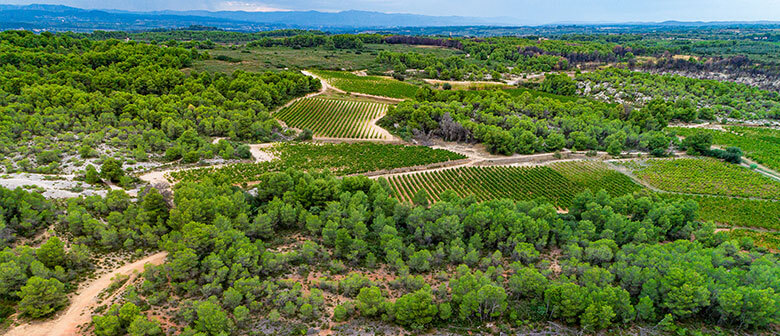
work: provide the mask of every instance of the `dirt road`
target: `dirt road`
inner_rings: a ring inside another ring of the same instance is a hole
[[[136,271],[141,272],[146,264],[158,265],[163,263],[167,255],[167,251],[157,253],[104,274],[96,280],[86,284],[78,290],[78,294],[72,297],[70,301],[70,305],[65,312],[58,315],[52,320],[41,322],[36,322],[20,325],[8,331],[5,336],[57,336],[76,335],[80,334],[78,326],[90,322],[92,309],[96,308],[98,295],[112,283],[111,279],[118,274],[131,275]]]

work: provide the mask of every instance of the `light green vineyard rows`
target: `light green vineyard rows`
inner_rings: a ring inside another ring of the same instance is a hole
[[[780,183],[759,173],[740,166],[708,158],[702,159],[654,159],[634,162],[634,175],[646,181],[653,186],[665,191],[695,194],[761,198],[770,199],[780,199]]]
[[[330,99],[314,98],[309,98],[300,100],[273,115],[279,119],[285,122],[288,126],[301,129],[310,129],[315,136],[322,137],[364,139],[384,139],[385,137],[376,127],[371,125],[370,121],[381,117],[387,110],[387,104],[378,103]]]
[[[671,200],[691,199],[695,201],[699,204],[699,219],[706,222],[711,221],[721,225],[727,225],[731,226],[761,228],[772,230],[780,230],[780,202],[768,200],[763,200],[743,199],[715,196],[698,196],[671,194],[663,194],[664,198]]]
[[[313,72],[323,78],[330,84],[339,89],[349,92],[353,92],[399,99],[413,99],[415,96],[419,87],[408,83],[389,78],[377,76],[359,76],[349,72],[318,70]]]
[[[728,132],[706,129],[680,128],[669,128],[678,134],[686,137],[694,134],[703,133],[711,134],[713,137],[713,144],[723,147],[737,147],[743,150],[748,157],[763,165],[775,170],[780,170],[780,130],[756,127],[741,127],[733,126],[727,128]]]
[[[621,195],[642,189],[626,176],[611,170],[602,163],[577,161],[557,164],[551,166],[529,167],[466,167],[393,176],[388,179],[398,200],[409,202],[419,190],[424,189],[429,196],[429,201],[438,201],[442,192],[452,190],[462,197],[473,196],[479,201],[497,198],[509,198],[517,200],[526,200],[545,199],[562,208],[567,208],[576,194],[587,189],[594,191],[604,189],[614,195]]]
[[[185,182],[194,181],[200,181],[207,177],[217,181],[233,184],[256,181],[264,174],[270,172],[279,172],[292,169],[314,172],[328,171],[336,175],[347,175],[381,170],[430,164],[462,159],[463,155],[440,149],[434,149],[422,146],[411,146],[384,144],[368,142],[358,143],[325,144],[303,143],[284,143],[276,145],[268,151],[274,154],[276,159],[270,161],[255,163],[241,163],[220,167],[203,168],[171,172],[171,178],[175,181]]]

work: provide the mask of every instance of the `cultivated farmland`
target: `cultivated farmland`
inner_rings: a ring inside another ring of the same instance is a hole
[[[604,189],[613,195],[621,195],[642,189],[627,177],[610,169],[603,163],[576,161],[547,166],[531,167],[466,167],[392,176],[388,178],[396,197],[403,201],[411,201],[418,190],[425,190],[429,196],[429,201],[438,201],[442,192],[452,190],[462,197],[474,196],[478,201],[500,198],[511,198],[517,200],[529,200],[544,199],[562,208],[568,207],[575,195],[587,189],[594,191]],[[572,174],[579,174],[574,179]]]
[[[627,176],[608,167],[605,163],[597,161],[570,161],[564,162],[552,163],[549,167],[555,170],[582,188],[588,189],[594,192],[603,189],[607,191],[614,196],[628,194],[641,189],[641,187],[635,183]]]
[[[349,92],[353,92],[399,99],[414,98],[418,88],[417,86],[389,78],[377,76],[359,76],[348,72],[330,71],[318,70],[313,72],[317,75],[323,78],[331,85],[339,89]]]
[[[665,191],[683,193],[773,199],[780,199],[780,183],[759,173],[740,166],[713,159],[703,159],[686,158],[682,159],[655,159],[622,163],[626,167],[633,169],[635,175],[655,187]]]
[[[432,149],[428,147],[384,144],[370,142],[325,144],[303,143],[281,143],[267,150],[277,159],[256,163],[240,163],[218,168],[203,168],[172,172],[171,177],[177,181],[200,181],[207,177],[217,181],[233,184],[255,181],[262,175],[269,172],[280,172],[291,168],[309,172],[321,172],[326,171],[336,175],[345,175],[377,171],[381,170],[438,163],[466,158],[463,155],[440,149]]]
[[[737,147],[743,150],[749,158],[772,169],[780,170],[780,130],[768,129],[768,128],[732,126],[727,128],[727,132],[709,129],[679,128],[671,128],[678,134],[686,137],[694,134],[703,133],[707,133],[713,135],[713,144],[723,147]]]
[[[301,129],[309,129],[318,137],[362,139],[389,139],[388,133],[383,131],[371,122],[386,114],[387,104],[371,102],[316,98],[308,98],[299,100],[290,106],[274,114],[274,116],[283,121],[289,126]]]
[[[772,230],[780,230],[780,202],[769,200],[762,200],[744,199],[714,196],[700,196],[669,194],[663,194],[664,199],[674,200],[691,199],[697,202],[699,206],[699,214],[702,221],[711,221],[721,225],[726,225],[740,227],[762,228]]]

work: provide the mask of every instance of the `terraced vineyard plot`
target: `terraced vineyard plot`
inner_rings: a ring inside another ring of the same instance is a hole
[[[614,196],[629,194],[642,189],[640,186],[633,182],[630,177],[609,168],[606,163],[595,161],[570,161],[551,164],[549,167],[557,171],[571,181],[582,187],[595,191],[603,189],[607,191]]]
[[[780,170],[780,130],[756,127],[742,127],[735,126],[726,128],[729,132],[707,129],[677,128],[669,128],[678,134],[686,137],[694,134],[703,133],[707,133],[713,135],[713,144],[722,147],[737,147],[743,150],[747,157],[774,170]]]
[[[713,159],[694,159],[654,159],[643,161],[632,161],[623,165],[634,170],[634,174],[651,185],[665,191],[682,193],[775,199],[780,199],[780,183],[759,173],[737,165],[727,163]]]
[[[366,139],[383,139],[387,138],[384,132],[380,132],[379,127],[372,124],[371,120],[378,119],[387,112],[387,104],[368,102],[315,98],[309,98],[300,100],[273,115],[279,119],[284,121],[288,126],[303,129],[311,129],[315,136],[322,137]]]
[[[417,86],[403,82],[394,79],[377,76],[360,76],[347,72],[318,70],[312,72],[326,80],[331,85],[339,89],[349,92],[353,92],[400,99],[414,98],[418,90]]]
[[[605,189],[614,195],[621,195],[642,189],[627,177],[595,163],[583,162],[572,162],[556,166],[524,167],[467,167],[392,176],[388,179],[396,197],[403,201],[410,201],[419,190],[424,189],[430,197],[430,201],[438,201],[440,194],[446,190],[452,190],[462,197],[474,196],[480,201],[498,198],[509,198],[517,200],[528,200],[545,199],[562,208],[568,207],[576,194],[589,188],[594,191]],[[567,177],[581,171],[582,176],[575,179]],[[596,181],[604,181],[601,185]]]
[[[412,146],[381,144],[366,142],[359,143],[324,144],[306,143],[285,143],[276,145],[268,150],[274,153],[275,159],[270,161],[255,163],[240,163],[217,168],[204,168],[172,172],[171,177],[176,181],[200,181],[207,177],[222,182],[233,184],[253,181],[257,181],[261,175],[270,172],[279,172],[290,168],[313,172],[328,171],[336,175],[347,175],[388,169],[423,165],[461,159],[466,157],[450,151],[422,146]]]
[[[756,246],[760,246],[777,251],[780,247],[780,233],[776,232],[764,232],[746,229],[735,229],[724,233],[729,237],[729,239],[739,240],[743,238],[748,238],[753,240]]]
[[[726,197],[712,196],[695,196],[671,194],[662,194],[665,199],[691,199],[695,201],[699,204],[699,216],[701,221],[711,221],[717,223],[731,226],[761,228],[773,230],[780,230],[780,202],[765,200],[739,199]]]

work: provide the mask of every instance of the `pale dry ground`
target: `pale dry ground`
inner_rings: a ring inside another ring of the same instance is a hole
[[[199,167],[195,167],[191,168],[174,168],[163,170],[153,171],[145,173],[137,177],[141,180],[148,183],[153,186],[156,185],[169,184],[169,173],[183,170],[201,168]]]
[[[146,264],[158,265],[163,263],[167,256],[167,252],[160,252],[121,267],[113,271],[104,274],[99,278],[91,282],[82,285],[75,296],[70,299],[70,304],[64,313],[57,315],[53,320],[29,323],[17,326],[7,332],[5,336],[56,336],[77,335],[81,334],[79,326],[91,321],[92,310],[98,305],[97,295],[111,285],[113,277],[120,275],[132,275],[138,272],[142,272]]]
[[[448,80],[430,79],[426,78],[421,80],[425,82],[432,85],[448,83],[455,87],[463,87],[467,88],[471,86],[489,85],[498,87],[503,86],[511,86],[503,82],[483,81],[454,81]]]
[[[216,164],[218,165],[202,166],[196,166],[184,168],[173,168],[148,172],[138,176],[139,179],[150,184],[152,186],[160,184],[170,184],[169,174],[173,172],[192,169],[207,168],[219,168],[229,164]],[[273,160],[277,158],[271,152],[264,150],[271,147],[277,143],[265,143],[263,144],[257,144],[249,145],[251,154],[255,162],[261,162]]]
[[[401,140],[390,133],[390,132],[383,128],[378,126],[377,122],[386,115],[388,109],[385,109],[384,112],[375,118],[367,122],[367,125],[373,130],[380,134],[381,140]]]
[[[273,146],[278,143],[266,143],[264,144],[256,144],[250,145],[250,151],[252,155],[256,162],[261,162],[270,161],[276,159],[275,155],[269,151],[265,150]]]
[[[0,175],[0,186],[10,189],[32,185],[43,188],[45,191],[41,194],[47,198],[68,198],[77,197],[81,195],[87,196],[92,195],[106,195],[107,190],[103,189],[96,189],[85,183],[81,183],[75,180],[75,175],[69,174],[52,175],[29,173],[16,173],[12,174],[6,174]],[[85,190],[79,192],[73,191],[80,186]],[[51,179],[52,176],[61,179]]]

